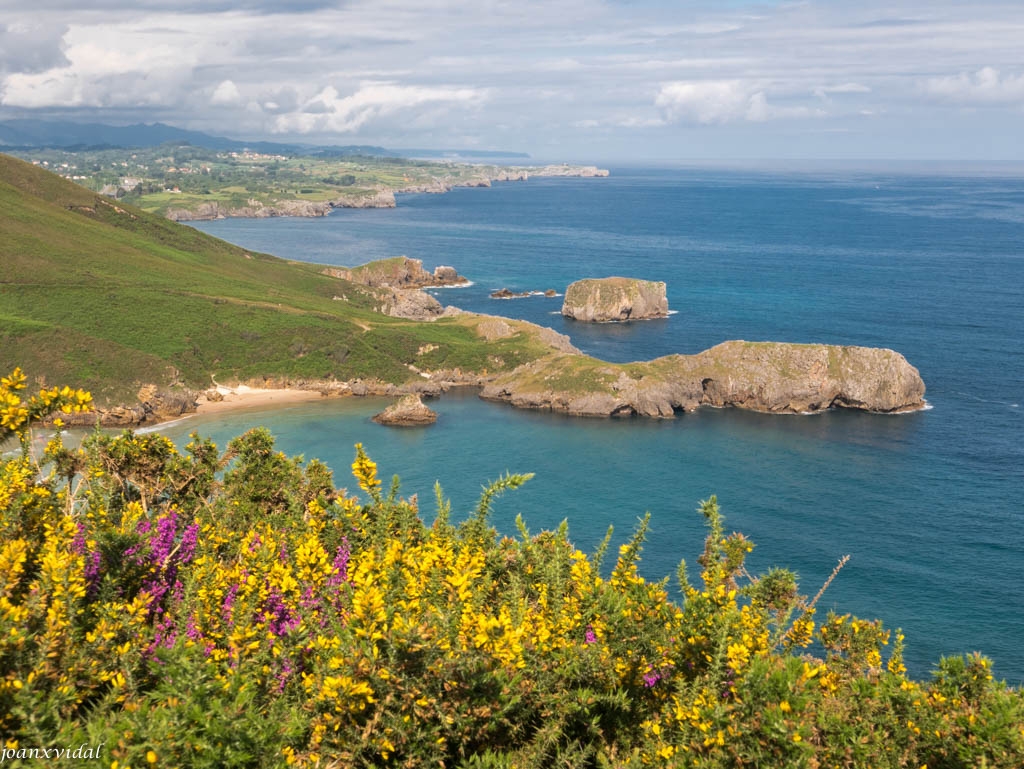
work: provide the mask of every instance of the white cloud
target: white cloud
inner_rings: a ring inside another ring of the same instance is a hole
[[[740,121],[761,122],[775,119],[823,116],[824,112],[801,106],[780,106],[769,103],[764,89],[754,83],[738,80],[672,82],[663,84],[655,100],[655,106],[663,110],[667,122],[687,121],[705,124],[717,124]]]
[[[242,97],[235,83],[232,80],[228,79],[221,82],[214,90],[210,99],[210,104],[218,106],[236,106],[242,104]]]
[[[372,82],[362,84],[356,92],[342,97],[334,86],[327,86],[304,104],[300,111],[278,116],[274,123],[275,132],[313,133],[318,132],[353,133],[375,118],[422,106],[444,104],[456,106],[476,105],[486,99],[486,92],[480,89],[466,88],[412,86]]]
[[[670,121],[685,120],[707,124],[728,122],[747,119],[755,93],[750,86],[739,80],[728,80],[724,81],[672,82],[663,84],[655,100],[655,106],[663,110]]]
[[[999,70],[992,67],[985,67],[972,74],[964,73],[955,76],[932,78],[924,82],[925,93],[947,100],[971,104],[987,104],[996,105],[1018,103],[1024,103],[1024,74],[1014,76],[1001,74]]]

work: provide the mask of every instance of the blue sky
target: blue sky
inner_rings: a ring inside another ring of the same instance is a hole
[[[598,2],[579,0],[446,2],[423,0],[232,2],[228,0],[94,0],[87,4],[66,0],[0,1],[0,118],[37,117],[124,123],[155,120],[229,136],[400,147],[503,149],[525,151],[544,159],[666,161],[795,158],[860,158],[1024,160],[1024,2],[896,0],[892,2]]]

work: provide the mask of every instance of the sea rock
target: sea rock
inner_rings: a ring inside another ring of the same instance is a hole
[[[447,285],[453,285],[459,283],[463,283],[466,281],[465,277],[459,275],[454,267],[444,265],[440,265],[434,268],[433,277],[434,285],[440,286]]]
[[[396,402],[372,418],[376,423],[392,426],[421,426],[435,423],[437,419],[436,413],[424,405],[419,394],[412,393],[405,395]]]
[[[573,283],[566,289],[562,310],[562,316],[585,322],[599,322],[622,321],[665,317],[669,314],[665,283],[621,277],[610,277],[599,279],[585,279]]]

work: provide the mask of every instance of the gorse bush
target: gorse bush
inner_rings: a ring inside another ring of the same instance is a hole
[[[23,443],[0,463],[0,733],[13,759],[27,746],[103,744],[105,765],[239,767],[280,765],[450,767],[1013,767],[1024,765],[1024,702],[1020,692],[993,681],[987,660],[979,656],[943,660],[931,682],[909,681],[902,662],[902,635],[892,637],[878,622],[831,614],[817,625],[814,602],[801,595],[793,575],[780,569],[752,578],[743,567],[752,542],[726,532],[714,498],[700,505],[710,531],[700,561],[700,584],[690,584],[683,564],[676,587],[637,574],[646,520],[603,568],[611,537],[590,557],[571,546],[566,527],[532,536],[520,520],[518,537],[499,537],[487,521],[497,496],[529,479],[511,474],[490,485],[470,518],[457,523],[438,488],[434,523],[422,522],[417,500],[383,488],[375,465],[357,444],[352,470],[363,498],[338,490],[324,464],[283,457],[263,428],[232,440],[225,454],[195,435],[183,454],[160,435],[94,433],[75,451],[52,438],[37,462],[28,450],[28,420],[89,404],[84,392],[48,391],[22,402],[23,378],[4,378],[0,398],[3,430]]]

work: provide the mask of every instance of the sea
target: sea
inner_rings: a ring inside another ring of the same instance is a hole
[[[360,441],[386,477],[399,476],[403,496],[415,495],[428,522],[433,516],[436,481],[458,517],[470,514],[483,486],[508,471],[535,474],[531,482],[497,501],[491,520],[500,533],[514,535],[517,514],[533,533],[567,521],[572,542],[589,552],[613,526],[613,546],[626,541],[645,512],[652,516],[641,569],[649,579],[673,577],[682,558],[695,581],[704,534],[698,503],[716,494],[729,530],[742,532],[757,544],[748,561],[751,573],[782,565],[799,573],[803,592],[814,595],[844,554],[851,557],[818,604],[821,618],[830,610],[881,620],[905,633],[907,665],[914,676],[928,677],[942,656],[979,651],[994,659],[995,675],[1019,686],[1024,679],[1024,174],[872,170],[629,169],[612,167],[608,178],[540,178],[435,194],[400,195],[394,210],[336,210],[326,218],[231,219],[194,223],[200,230],[253,249],[292,259],[347,266],[404,253],[427,266],[452,265],[473,285],[433,291],[440,301],[473,311],[521,318],[552,327],[587,353],[609,361],[641,360],[672,353],[694,353],[730,338],[888,347],[903,353],[926,381],[929,409],[899,416],[838,411],[809,415],[769,415],[707,408],[672,420],[576,418],[480,401],[473,391],[452,392],[429,404],[440,414],[436,425],[421,429],[388,429],[369,420],[387,401],[353,398],[187,419],[160,429],[181,442],[194,430],[224,443],[254,425],[267,425],[285,452],[323,460],[334,469],[337,485],[356,489],[348,469]],[[491,300],[494,289],[561,293],[575,279],[615,275],[665,281],[672,315],[665,319],[595,326],[561,318],[561,297]]]

